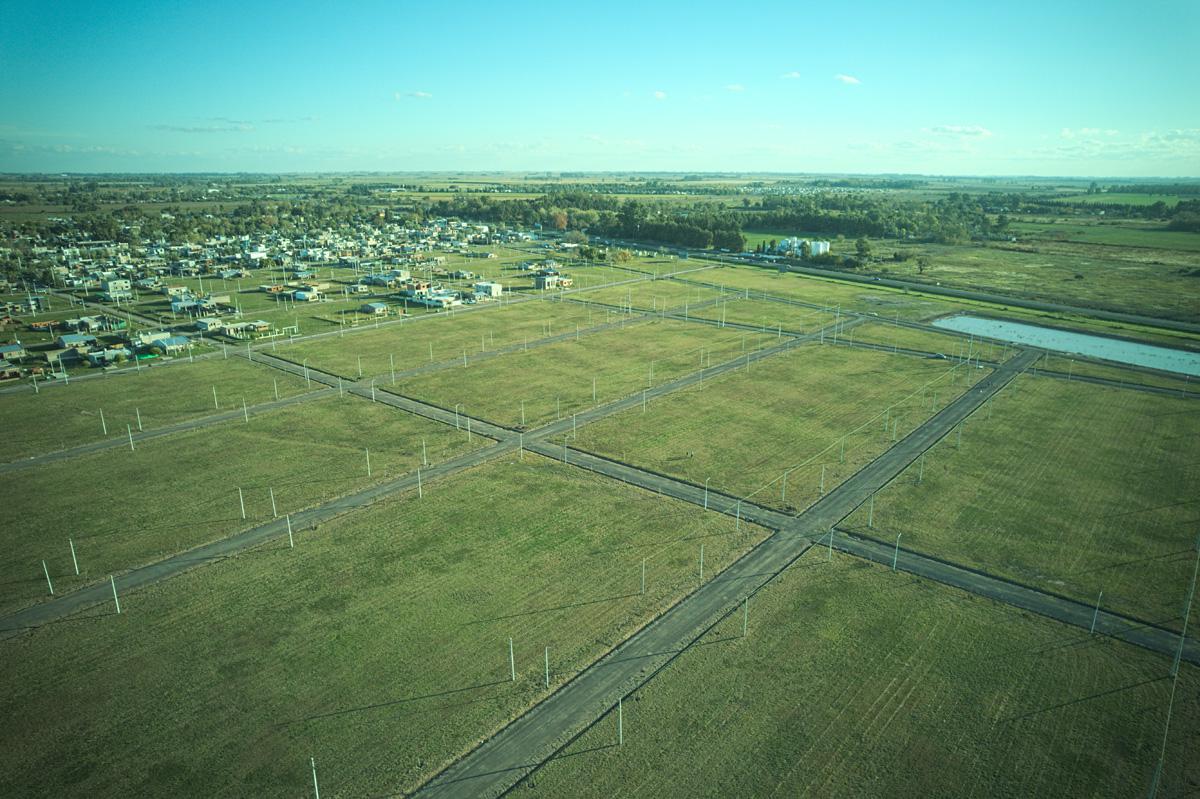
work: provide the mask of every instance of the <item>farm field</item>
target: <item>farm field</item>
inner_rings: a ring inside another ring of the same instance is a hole
[[[1151,205],[1157,202],[1162,202],[1169,206],[1174,206],[1180,201],[1181,196],[1177,194],[1143,193],[1124,192],[1106,192],[1088,195],[1083,193],[1064,195],[1064,199],[1068,199],[1073,203],[1082,203],[1092,205],[1118,204],[1123,205]]]
[[[1168,230],[1163,226],[1141,226],[1102,224],[1082,224],[1073,221],[1065,223],[1044,224],[1040,223],[1014,223],[1013,229],[1028,236],[1054,240],[1124,247],[1175,250],[1186,252],[1200,252],[1200,235],[1189,232]]]
[[[723,298],[720,303],[689,312],[690,316],[718,321],[761,326],[766,333],[773,329],[808,334],[824,325],[830,325],[836,320],[836,315],[817,309],[764,300],[740,298],[736,296]]]
[[[702,357],[706,365],[723,362],[778,342],[777,336],[720,329],[673,320],[652,320],[527,351],[518,351],[472,365],[403,379],[382,388],[448,408],[461,405],[464,413],[510,427],[531,428],[621,398],[699,370]]]
[[[88,377],[41,387],[38,392],[24,391],[0,394],[0,405],[22,424],[11,427],[5,436],[5,462],[110,437],[126,437],[126,425],[138,432],[138,413],[144,430],[151,430],[189,419],[240,408],[244,399],[248,406],[275,400],[276,386],[280,399],[320,388],[306,385],[303,379],[251,364],[240,358],[211,357],[192,363],[145,363],[141,371],[108,376],[87,373]],[[107,436],[98,414],[103,410]]]
[[[278,347],[273,353],[297,363],[307,360],[310,366],[350,378],[358,378],[358,358],[362,358],[362,375],[388,375],[393,362],[397,371],[430,363],[460,359],[464,350],[469,354],[547,337],[622,319],[618,313],[591,309],[567,302],[529,302],[510,305],[481,306],[469,311],[438,314],[429,318],[356,332],[348,336],[331,336]]]
[[[572,299],[646,311],[676,311],[682,313],[686,306],[712,301],[723,295],[719,290],[668,280],[653,280],[632,284],[615,286],[581,292],[572,295]]]
[[[741,612],[724,621],[623,703],[623,746],[616,746],[616,720],[611,712],[518,787],[517,795],[550,797],[671,796],[779,796],[802,797],[919,796],[935,797],[1136,796],[1146,793],[1157,765],[1171,683],[1165,658],[950,589],[838,555],[826,563],[824,550],[815,548],[750,600],[747,637],[741,637]],[[1200,672],[1186,663],[1180,675],[1159,796],[1187,796],[1200,778],[1193,745],[1200,732]]]
[[[819,498],[822,471],[828,491],[886,449],[894,437],[891,423],[884,431],[885,419],[896,424],[895,435],[903,437],[938,409],[949,403],[987,370],[955,369],[953,364],[856,349],[810,344],[753,364],[749,370],[729,373],[649,403],[646,413],[637,407],[581,428],[572,446],[699,484],[709,481],[712,489],[774,507],[800,510]],[[785,496],[781,474],[790,469]],[[840,444],[846,438],[844,457]]]
[[[766,533],[745,524],[735,535],[734,520],[525,454],[429,484],[422,499],[408,493],[297,534],[295,550],[283,539],[122,598],[121,616],[102,606],[4,643],[0,663],[10,688],[0,701],[8,726],[0,757],[8,793],[29,797],[62,795],[63,786],[82,795],[210,795],[297,796],[312,787],[308,758],[315,757],[323,797],[404,792],[549,692],[543,685],[545,647],[549,647],[552,690],[697,585],[698,546],[714,574]],[[510,680],[508,638],[514,641],[516,681]],[[640,594],[641,559],[647,559],[646,594]],[[620,508],[622,525],[611,525],[613,507]]]
[[[1011,294],[1076,305],[1093,305],[1136,313],[1185,319],[1196,319],[1194,279],[1183,275],[1178,267],[1157,264],[1134,257],[1122,249],[1110,247],[1086,252],[1067,250],[1013,249],[998,247],[924,245],[923,250],[931,258],[931,266],[920,276],[913,261],[887,265],[888,276],[976,290]],[[1185,233],[1179,235],[1194,236],[1200,248],[1200,236]],[[1200,254],[1192,258],[1200,266]]]
[[[1091,604],[1102,590],[1104,607],[1162,625],[1178,626],[1195,554],[1195,498],[1200,479],[1194,451],[1200,423],[1194,401],[1048,378],[1022,377],[996,397],[988,410],[981,409],[968,419],[960,441],[949,435],[926,455],[921,482],[915,464],[875,496],[872,528],[868,528],[868,508],[860,508],[845,523],[846,528],[891,542],[900,533],[905,547],[999,575]]]
[[[0,605],[9,609],[50,598],[40,562],[44,558],[58,594],[272,519],[271,491],[280,515],[304,509],[360,488],[413,471],[422,462],[422,441],[431,464],[489,442],[443,425],[356,398],[329,397],[259,416],[142,442],[134,450],[112,450],[22,469],[5,476],[9,513],[22,524],[6,526],[0,537],[7,555],[0,567]],[[67,539],[73,537],[82,575],[75,576]],[[241,518],[238,489],[243,491],[246,519]],[[371,476],[365,464],[369,447]]]

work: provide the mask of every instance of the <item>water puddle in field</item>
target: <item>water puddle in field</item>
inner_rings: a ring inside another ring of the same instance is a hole
[[[933,322],[934,326],[963,333],[1070,354],[1099,358],[1110,361],[1200,377],[1200,354],[1171,348],[1133,342],[1105,336],[1080,333],[1021,323],[972,316],[963,314],[939,319]]]

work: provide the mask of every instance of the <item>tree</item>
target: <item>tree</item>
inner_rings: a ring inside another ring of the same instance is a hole
[[[623,249],[619,249],[614,256],[617,263],[624,264],[632,260],[632,255],[629,250]]]
[[[926,255],[921,255],[917,257],[917,265],[919,273],[923,274],[930,265],[932,260]]]
[[[812,248],[810,243],[807,239],[801,242],[800,253],[801,258],[806,260],[811,258],[812,252]]]
[[[866,238],[859,237],[855,243],[856,254],[860,259],[865,260],[869,258],[871,254],[871,247]]]
[[[565,236],[565,241],[569,243],[573,243],[581,245],[586,245],[589,240],[587,235],[580,231],[576,230],[571,230]]]

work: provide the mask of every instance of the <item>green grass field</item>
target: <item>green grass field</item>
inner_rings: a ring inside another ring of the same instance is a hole
[[[1169,206],[1174,206],[1181,200],[1180,195],[1174,194],[1106,192],[1089,195],[1085,194],[1076,194],[1064,195],[1063,199],[1067,199],[1072,203],[1093,205],[1104,204],[1137,205],[1141,206],[1153,204],[1160,201]]]
[[[724,322],[759,326],[766,332],[783,330],[798,333],[808,333],[835,322],[835,315],[821,310],[765,300],[741,298],[734,296],[722,299],[720,303],[689,312],[690,316]]]
[[[1193,334],[1118,322],[1102,321],[1064,313],[1031,311],[1004,305],[964,300],[945,300],[920,293],[818,278],[754,267],[724,267],[702,274],[701,280],[806,302],[894,319],[922,321],[952,313],[976,311],[1004,316],[1032,323],[1086,330],[1194,349],[1200,348],[1200,337]]]
[[[1081,249],[1075,246],[1022,249],[994,246],[948,246],[926,245],[922,248],[931,258],[931,266],[922,274],[918,274],[916,260],[886,264],[887,276],[974,290],[1010,294],[1053,302],[1087,306],[1094,305],[1142,314],[1190,319],[1198,317],[1195,301],[1196,278],[1185,276],[1179,266],[1162,264],[1120,247]],[[1200,257],[1189,252],[1185,258],[1200,266]],[[1193,236],[1200,244],[1200,235],[1182,233],[1176,235]]]
[[[1038,368],[1052,369],[1070,375],[1084,375],[1104,378],[1132,384],[1139,384],[1186,391],[1200,390],[1200,380],[1192,379],[1187,376],[1175,377],[1139,369],[1123,368],[1119,366],[1055,355],[1039,364]]]
[[[883,430],[885,418],[896,423],[895,434],[901,438],[967,388],[985,370],[954,370],[953,364],[811,343],[737,371],[649,403],[645,413],[639,407],[580,428],[576,447],[700,484],[711,479],[711,488],[759,503],[784,508],[804,508],[818,498],[822,471],[828,491],[891,445],[893,429]],[[781,475],[790,468],[785,494]],[[922,385],[930,385],[922,399]],[[844,455],[840,444],[846,436]]]
[[[487,306],[464,312],[446,313],[380,328],[370,328],[340,336],[331,336],[278,347],[273,353],[290,360],[354,379],[359,376],[358,360],[361,356],[363,376],[388,375],[393,364],[398,371],[426,364],[460,359],[464,350],[469,355],[572,331],[622,319],[619,313],[587,308],[571,302],[525,302],[516,304]]]
[[[849,341],[875,344],[942,354],[955,358],[964,357],[968,354],[977,355],[984,360],[998,361],[1004,358],[1008,349],[1001,344],[977,339],[971,340],[966,336],[911,328],[880,322],[872,322],[854,327],[845,333]]]
[[[376,795],[408,790],[543,696],[543,648],[549,647],[553,690],[698,584],[697,553],[702,541],[713,574],[766,533],[746,525],[735,535],[733,520],[524,454],[427,485],[423,500],[407,494],[297,534],[295,550],[284,539],[122,598],[121,616],[102,606],[6,642],[0,653],[6,684],[0,707],[9,721],[0,755],[7,793],[15,796],[108,795],[207,795],[298,796],[311,789],[309,758],[315,756],[323,796]],[[517,680],[510,681],[508,638],[513,638]],[[638,594],[642,558],[647,559],[646,595]],[[620,508],[622,524],[610,524],[613,507]]]
[[[573,300],[598,303],[645,311],[676,311],[682,313],[685,307],[715,300],[723,295],[720,291],[670,280],[656,280],[591,290],[572,295]]]
[[[271,490],[280,514],[294,512],[379,481],[411,472],[422,463],[422,439],[431,464],[487,442],[443,425],[356,398],[329,397],[259,416],[143,442],[134,451],[119,449],[23,469],[5,476],[9,513],[22,524],[5,526],[2,538],[7,555],[0,567],[0,605],[11,608],[49,598],[40,560],[45,559],[58,594],[271,519]],[[82,575],[75,576],[67,540],[73,537]],[[247,519],[241,519],[238,489],[243,490]],[[366,448],[370,448],[371,476],[366,473]]]
[[[127,424],[137,433],[139,412],[143,429],[150,430],[181,421],[241,408],[243,402],[253,405],[274,400],[276,387],[281,398],[311,390],[304,380],[248,363],[243,358],[211,358],[191,363],[144,365],[141,371],[101,377],[96,375],[43,387],[36,393],[30,391],[1,395],[0,402],[6,418],[16,423],[5,437],[5,460],[13,460],[105,438],[104,425],[110,438],[125,438]],[[99,418],[103,410],[104,426]]]
[[[967,420],[959,449],[956,435],[948,436],[927,454],[920,484],[915,464],[875,497],[873,529],[868,529],[866,507],[849,517],[846,527],[890,541],[903,533],[903,546],[1091,603],[1104,591],[1103,606],[1156,623],[1177,625],[1194,557],[1197,468],[1195,443],[1200,430],[1200,410],[1193,401],[1047,378],[1023,377]]]
[[[448,408],[462,405],[462,412],[510,427],[533,427],[629,395],[699,370],[702,357],[706,365],[721,363],[780,341],[774,333],[766,335],[672,320],[653,320],[531,350],[515,352],[464,367],[443,370],[398,381],[396,385],[385,384],[382,388]]]
[[[746,267],[723,267],[700,274],[697,280],[734,289],[747,289],[825,307],[869,313],[908,320],[919,320],[960,310],[967,306],[955,301],[946,301],[896,289],[815,278],[792,273],[782,273],[768,268]]]
[[[1108,639],[1091,639],[1073,628],[879,567],[813,550],[750,601],[748,636],[741,638],[741,613],[724,622],[623,703],[623,746],[616,746],[616,721],[611,713],[520,785],[514,795],[547,797],[676,796],[900,797],[1125,797],[1146,795],[1158,760],[1170,687],[1167,659]],[[1185,664],[1179,681],[1159,796],[1190,796],[1200,778],[1194,743],[1200,732],[1200,672]]]
[[[1026,236],[1036,238],[1125,247],[1177,250],[1188,252],[1200,252],[1200,235],[1188,232],[1167,230],[1164,225],[1146,226],[1103,224],[1080,224],[1072,222],[1064,224],[1018,223],[1013,225],[1014,230]]]

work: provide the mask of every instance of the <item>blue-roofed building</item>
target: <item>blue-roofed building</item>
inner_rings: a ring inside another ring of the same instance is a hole
[[[20,342],[11,344],[0,345],[0,359],[12,362],[23,359],[27,354]]]
[[[56,345],[61,348],[66,348],[83,349],[95,345],[97,341],[96,337],[85,334],[73,333],[59,336],[56,341]]]
[[[187,350],[190,340],[185,336],[170,336],[153,341],[151,348],[166,355],[176,354]]]

